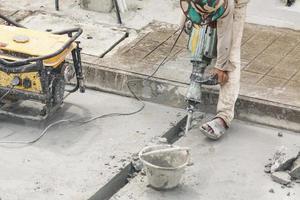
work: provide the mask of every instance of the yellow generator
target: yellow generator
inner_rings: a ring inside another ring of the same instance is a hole
[[[76,40],[82,33],[82,29],[78,28],[71,29],[59,32],[43,32],[28,29],[0,14],[0,18],[5,21],[5,25],[0,25],[0,113],[23,118],[40,119],[44,119],[61,107],[65,96],[65,92],[73,93],[78,90],[84,93],[83,77],[81,59],[81,48]],[[21,103],[29,100],[31,102],[39,102],[42,106],[38,114],[30,116],[26,113],[22,114],[23,109],[17,108]],[[70,82],[76,85],[67,91],[65,85]],[[70,56],[72,63],[67,62],[66,58]]]

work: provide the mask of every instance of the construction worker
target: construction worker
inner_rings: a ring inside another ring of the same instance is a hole
[[[223,14],[217,20],[217,60],[212,73],[217,75],[220,86],[219,98],[217,108],[217,115],[210,121],[200,126],[201,132],[210,139],[217,140],[222,137],[228,128],[229,128],[234,117],[234,111],[235,103],[238,97],[240,85],[240,78],[241,60],[240,62],[241,42],[243,33],[247,4],[250,0],[196,0],[191,0],[206,8],[208,4],[220,6],[219,4],[223,2],[226,8]]]

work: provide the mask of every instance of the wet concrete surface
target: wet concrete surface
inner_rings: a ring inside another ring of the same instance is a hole
[[[264,166],[273,155],[277,149],[283,145],[290,149],[289,150],[298,152],[300,148],[300,137],[296,133],[290,132],[283,132],[283,137],[278,137],[278,132],[281,130],[244,123],[236,120],[226,136],[219,141],[215,142],[206,139],[197,129],[193,129],[186,137],[180,139],[175,145],[191,148],[192,162],[192,166],[187,167],[182,183],[178,188],[168,191],[158,191],[154,190],[148,186],[147,178],[143,175],[139,175],[111,199],[116,200],[180,200],[184,199],[195,200],[203,199],[204,200],[255,200],[296,200],[300,198],[300,184],[293,185],[292,188],[282,187],[280,184],[273,182],[270,175],[264,173]]]
[[[162,135],[179,120],[183,117],[183,110],[147,103],[145,110],[138,114],[130,116],[116,117],[104,119],[100,119],[85,125],[77,124],[61,124],[49,130],[47,134],[36,143],[31,145],[0,145],[0,198],[4,200],[60,199],[84,200],[89,198],[102,187],[131,161],[133,155],[143,148],[153,137]],[[20,120],[0,116],[0,140],[28,141],[38,136],[43,128],[50,123],[62,119],[71,119],[87,118],[104,114],[120,112],[125,113],[134,111],[140,108],[141,104],[133,99],[88,90],[86,94],[74,94],[67,99],[63,108],[49,121],[45,123]]]

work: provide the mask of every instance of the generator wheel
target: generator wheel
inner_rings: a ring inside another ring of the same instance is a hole
[[[60,104],[62,104],[64,99],[65,83],[64,78],[62,77],[57,77],[53,82],[52,90],[53,94],[53,106]]]

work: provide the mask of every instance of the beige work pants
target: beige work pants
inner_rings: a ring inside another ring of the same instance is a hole
[[[218,36],[218,53],[216,65],[216,68],[223,70],[228,71],[229,81],[221,87],[220,90],[218,103],[217,108],[217,117],[222,118],[226,123],[229,127],[234,117],[234,109],[236,101],[238,97],[240,86],[240,81],[241,61],[240,57],[241,53],[241,43],[243,32],[246,13],[247,4],[237,5],[233,0],[229,0],[228,11],[227,15],[223,18],[219,20],[217,24]]]

